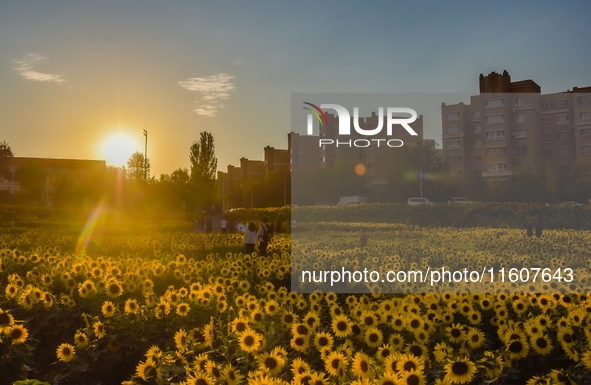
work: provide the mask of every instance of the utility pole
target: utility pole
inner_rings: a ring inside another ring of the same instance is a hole
[[[423,195],[423,178],[422,169],[422,165],[420,165],[419,177],[420,179],[420,196],[422,199]]]
[[[146,129],[143,130],[143,133],[145,137],[145,145],[144,158],[145,178],[146,182],[148,179],[148,167],[147,148],[148,133],[147,130],[147,123],[146,125]]]

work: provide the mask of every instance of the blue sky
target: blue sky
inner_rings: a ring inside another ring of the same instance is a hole
[[[478,93],[478,74],[508,70],[513,80],[534,79],[546,94],[591,85],[591,2],[534,2],[322,1],[279,2],[117,1],[87,2],[73,1],[2,2],[0,8],[0,139],[10,143],[17,156],[100,159],[100,143],[114,132],[123,131],[136,141],[138,151],[143,151],[143,130],[146,124],[150,133],[149,154],[155,176],[189,165],[189,145],[205,130],[214,134],[220,169],[239,162],[240,157],[262,159],[264,145],[286,148],[290,122],[290,93],[315,92],[398,92]],[[440,140],[440,128],[425,121],[425,137]]]

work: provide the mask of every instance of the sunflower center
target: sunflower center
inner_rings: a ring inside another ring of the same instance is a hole
[[[374,333],[373,333],[371,334],[370,334],[369,338],[370,342],[375,343],[377,340],[378,342],[378,335]]]
[[[1,313],[3,314],[0,314],[0,325],[4,325],[9,324],[10,320],[9,316],[5,313]]]
[[[519,341],[515,341],[510,344],[509,349],[512,353],[518,353],[522,351],[523,347],[522,343]]]
[[[420,380],[418,376],[414,374],[413,374],[409,376],[408,376],[406,380],[406,384],[411,385],[418,385],[420,384]]]
[[[414,319],[410,322],[410,326],[413,328],[417,328],[421,325],[420,324],[419,320]]]
[[[299,325],[296,330],[299,334],[304,335],[306,335],[308,333],[308,329],[304,326],[303,325]]]
[[[264,362],[265,366],[272,370],[276,368],[278,363],[277,363],[276,359],[272,357],[267,357]]]
[[[331,367],[335,369],[338,369],[340,365],[340,360],[338,359],[333,359],[331,362]]]
[[[253,345],[255,341],[253,336],[248,335],[250,336],[246,336],[246,338],[244,340],[245,345],[249,346]]]
[[[408,361],[403,365],[404,370],[409,372],[412,369],[416,370],[416,366],[414,362],[410,361]]]
[[[461,331],[459,329],[455,328],[451,330],[451,336],[455,338],[459,338],[461,335]]]
[[[362,372],[367,372],[369,368],[369,366],[367,362],[365,361],[361,361],[360,364],[360,368]]]
[[[347,323],[343,321],[339,321],[336,326],[339,331],[345,331],[347,328]]]
[[[548,343],[545,338],[544,338],[541,337],[536,340],[536,344],[539,348],[543,348],[542,349],[547,347]]]
[[[464,362],[455,362],[452,366],[452,372],[456,375],[461,376],[466,374],[467,373],[468,373],[469,368],[467,364]]]

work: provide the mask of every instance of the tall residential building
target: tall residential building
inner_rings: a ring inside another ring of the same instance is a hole
[[[493,72],[486,76],[481,74],[479,79],[480,93],[470,97],[470,104],[459,103],[452,105],[442,104],[442,123],[443,155],[453,176],[473,176],[487,178],[496,178],[507,183],[523,169],[530,168],[536,173],[541,173],[548,167],[552,167],[561,172],[568,170],[573,163],[591,161],[591,87],[575,88],[571,91],[549,94],[541,94],[541,87],[532,80],[512,82],[509,74],[505,71],[501,74]]]

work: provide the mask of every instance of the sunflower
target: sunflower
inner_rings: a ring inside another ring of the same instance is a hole
[[[187,351],[189,339],[185,330],[184,329],[180,329],[180,330],[176,332],[174,338],[177,350],[181,352],[183,352]]]
[[[244,377],[241,375],[239,371],[230,364],[227,364],[222,371],[222,379],[229,385],[237,385],[241,383]]]
[[[306,337],[310,335],[311,333],[310,328],[306,325],[298,323],[296,323],[292,325],[292,334],[295,336],[301,336]]]
[[[332,318],[332,330],[336,337],[342,338],[347,336],[352,333],[351,327],[352,323],[349,318],[343,315],[339,315]]]
[[[467,358],[461,358],[454,361],[450,361],[444,368],[446,373],[446,379],[450,381],[453,384],[460,384],[469,383],[473,378],[477,368],[475,364]]]
[[[308,384],[313,385],[328,385],[329,383],[328,378],[327,378],[325,373],[313,372],[310,377]]]
[[[102,322],[98,321],[94,323],[93,328],[95,335],[98,339],[105,337],[106,333],[105,328]]]
[[[271,376],[275,376],[280,372],[283,367],[285,363],[285,359],[279,355],[274,353],[263,353],[258,356],[257,359],[260,367],[268,371]]]
[[[67,362],[73,360],[75,355],[75,351],[74,347],[70,344],[66,343],[62,343],[57,349],[56,351],[57,357],[60,361]]]
[[[189,313],[190,309],[190,307],[187,303],[183,302],[180,302],[176,309],[176,314],[180,316],[185,316]]]
[[[557,338],[559,342],[563,345],[565,344],[568,345],[572,344],[574,342],[573,333],[573,329],[568,326],[566,327],[559,327],[558,329]]]
[[[524,358],[528,355],[529,351],[528,344],[524,342],[524,340],[519,339],[515,339],[506,344],[506,349],[509,353],[509,358],[512,360],[518,360]]]
[[[446,337],[447,335],[449,341],[453,343],[459,343],[465,339],[466,335],[466,333],[463,328],[461,324],[452,324],[452,326],[450,327],[446,327]]]
[[[404,371],[408,372],[412,370],[416,372],[422,372],[424,369],[424,365],[423,360],[413,355],[408,355],[404,354],[404,355],[399,356],[398,361],[396,365],[396,369],[400,372]]]
[[[123,289],[119,283],[113,281],[109,283],[108,283],[106,288],[107,294],[110,298],[116,298],[122,295],[123,291]]]
[[[263,338],[259,334],[255,332],[250,329],[248,329],[241,333],[240,333],[238,338],[240,347],[242,350],[248,353],[257,351],[261,347]]]
[[[20,325],[14,325],[6,334],[11,338],[13,346],[14,345],[24,343],[28,337],[28,331],[24,326]]]
[[[136,314],[139,310],[139,306],[137,300],[133,299],[127,299],[125,303],[124,309],[125,313],[130,314]]]
[[[14,318],[10,313],[3,311],[0,307],[0,334],[6,331],[11,329],[14,324]]]
[[[392,333],[388,339],[389,345],[391,345],[394,350],[398,351],[402,350],[402,349],[406,342],[403,336],[398,333]]]
[[[571,376],[564,370],[552,369],[549,375],[549,376],[552,381],[553,384],[573,384],[575,383]]]
[[[476,328],[470,328],[468,331],[466,338],[466,342],[470,348],[475,349],[479,348],[480,347],[484,344],[485,338],[485,334],[481,331]]]
[[[352,366],[352,370],[353,374],[359,378],[368,378],[372,377],[373,372],[372,367],[372,360],[366,354],[361,352],[357,352],[354,357]]]
[[[378,350],[376,353],[376,357],[379,361],[384,362],[385,359],[389,356],[395,352],[395,350],[391,345],[387,344],[383,344]]]
[[[433,354],[437,362],[441,363],[448,359],[451,354],[454,350],[448,345],[444,342],[437,344],[434,349]]]
[[[316,346],[317,350],[331,349],[334,341],[332,336],[328,333],[325,332],[316,333],[314,337],[314,345]]]
[[[301,336],[299,335],[295,335],[290,341],[290,346],[295,350],[299,352],[303,353],[307,351],[309,347],[309,341],[308,337]]]
[[[115,313],[115,305],[110,301],[105,301],[102,306],[101,311],[105,317],[112,317]]]
[[[338,377],[342,377],[347,364],[347,359],[344,353],[340,352],[331,352],[324,360],[325,366],[325,370],[332,376]]]
[[[208,360],[205,365],[205,370],[210,376],[216,380],[220,379],[222,375],[221,371],[220,371],[215,362]]]
[[[87,336],[84,332],[80,331],[79,331],[75,334],[74,339],[77,348],[83,348],[89,345],[89,340]]]
[[[291,325],[298,321],[297,315],[296,315],[291,311],[285,311],[282,316],[283,325],[288,328],[292,326]]]
[[[380,346],[382,343],[383,339],[383,335],[381,331],[377,328],[375,327],[371,327],[366,330],[364,340],[367,345],[372,348],[376,348]]]
[[[591,370],[591,350],[589,350],[587,351],[581,355],[580,360],[581,358],[581,363],[589,370]]]
[[[384,373],[381,377],[376,380],[375,381],[375,385],[396,385],[397,376],[393,374],[389,373]]]
[[[550,340],[547,336],[541,334],[539,335],[535,335],[531,337],[531,345],[532,347],[536,352],[537,353],[541,355],[545,355],[549,354],[553,347]]]
[[[238,317],[233,320],[231,325],[230,326],[232,332],[237,333],[241,333],[245,331],[248,327],[248,321],[244,318]]]
[[[291,367],[291,371],[294,376],[298,374],[306,372],[310,370],[310,368],[309,364],[299,357],[298,357],[292,361]]]
[[[405,371],[400,374],[400,378],[394,383],[397,385],[424,385],[426,384],[424,376],[422,372],[418,372],[413,369],[409,371]]]

